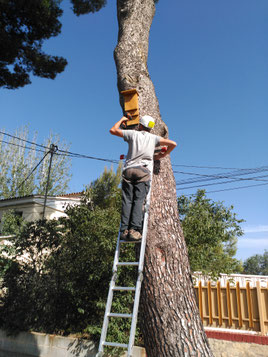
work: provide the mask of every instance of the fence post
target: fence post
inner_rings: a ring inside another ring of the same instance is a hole
[[[252,328],[253,328],[253,322],[252,307],[252,303],[250,287],[250,283],[248,282],[246,283],[247,299],[248,310],[249,318],[249,327]]]
[[[219,326],[222,326],[222,312],[221,295],[221,288],[220,281],[217,281],[217,294],[218,310],[218,316]]]
[[[207,285],[208,291],[208,300],[209,316],[209,323],[211,326],[213,321],[212,318],[212,302],[211,289],[211,285],[210,280]]]
[[[199,304],[199,308],[200,316],[203,324],[203,308],[202,293],[202,283],[200,280],[198,286],[198,292]]]
[[[261,290],[261,286],[259,281],[256,282],[257,296],[258,305],[259,317],[260,329],[261,335],[265,335],[265,330],[264,315],[264,311],[262,303]]]
[[[236,284],[237,303],[238,316],[239,322],[239,327],[242,327],[243,326],[242,315],[241,302],[240,289],[240,285],[238,281]]]
[[[230,284],[228,280],[226,284],[227,301],[228,317],[229,325],[231,328],[232,324],[232,313],[231,302],[230,285]]]

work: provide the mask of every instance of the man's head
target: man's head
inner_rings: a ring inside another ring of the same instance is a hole
[[[149,131],[154,127],[155,123],[155,119],[148,115],[145,115],[140,118],[140,123],[145,129],[145,130]]]

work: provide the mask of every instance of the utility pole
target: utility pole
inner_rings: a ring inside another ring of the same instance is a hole
[[[52,163],[53,156],[56,152],[58,149],[58,147],[56,145],[52,144],[51,143],[49,152],[50,154],[50,159],[48,173],[46,188],[44,202],[43,212],[42,219],[46,218],[45,217],[45,214],[47,198],[48,191],[49,185],[50,175]]]

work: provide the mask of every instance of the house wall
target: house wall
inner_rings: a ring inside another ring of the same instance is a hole
[[[2,201],[0,204],[0,222],[2,221],[2,217],[5,211],[12,209],[18,212],[22,212],[22,217],[27,221],[32,221],[40,219],[43,217],[44,201],[44,197],[40,196],[34,196],[26,199],[22,198],[17,200],[8,200],[5,202]],[[80,205],[80,199],[78,198],[52,197],[48,197],[46,202],[45,219],[56,219],[62,216],[66,216],[64,211],[68,205]],[[0,227],[1,229],[1,222]]]

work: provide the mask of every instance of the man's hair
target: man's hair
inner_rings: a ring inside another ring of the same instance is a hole
[[[151,129],[146,127],[142,124],[139,124],[138,129],[144,131],[150,132],[151,130]]]

